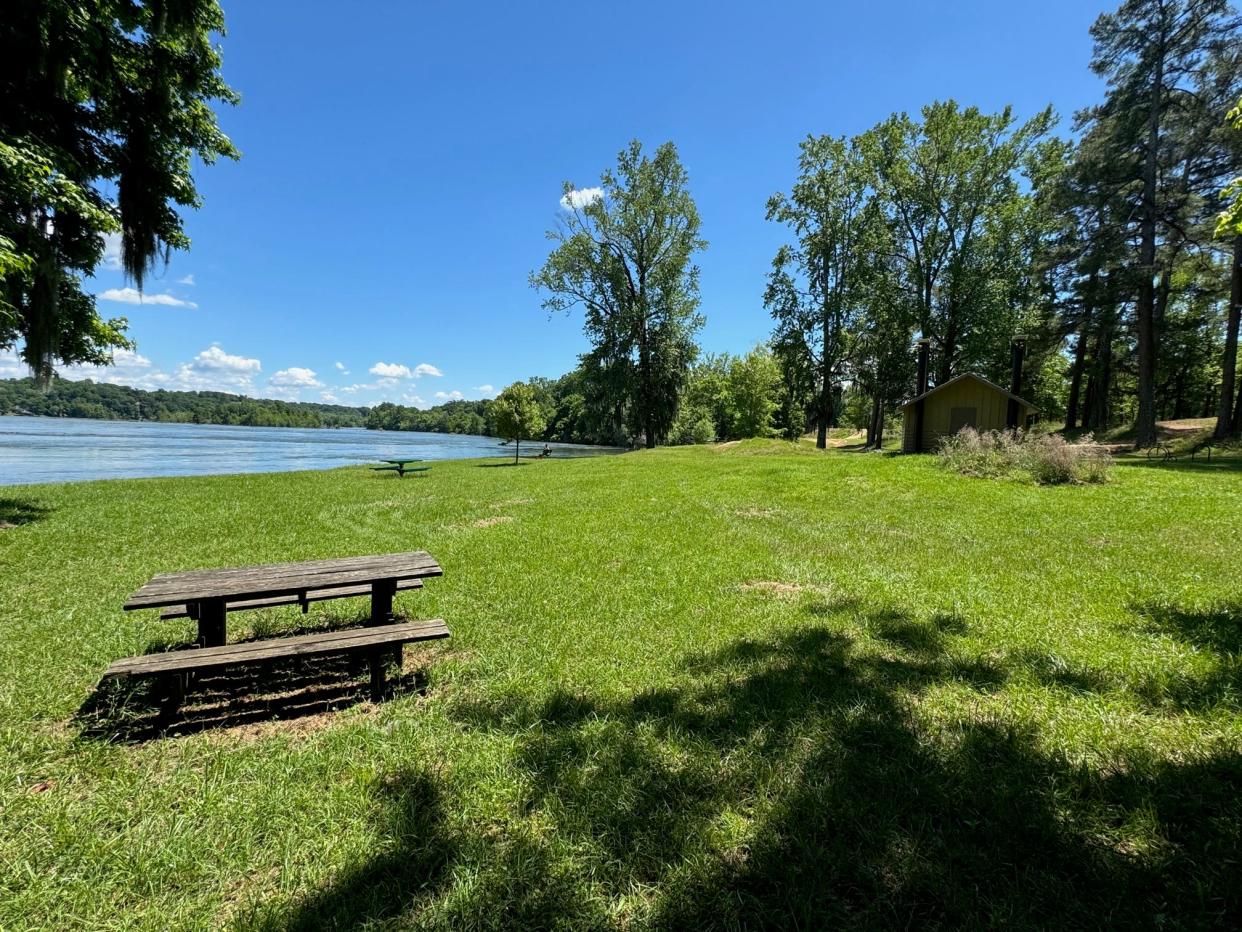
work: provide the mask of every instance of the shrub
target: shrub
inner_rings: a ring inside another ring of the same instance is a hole
[[[716,442],[716,429],[710,413],[696,406],[683,405],[678,414],[670,430],[668,442],[673,445],[707,444]]]
[[[979,432],[967,426],[957,434],[943,441],[938,452],[941,465],[964,475],[988,478],[1026,476],[1039,484],[1094,483],[1107,481],[1112,465],[1112,459],[1106,449],[1088,436],[1078,443],[1069,445],[1059,434],[998,431]]]

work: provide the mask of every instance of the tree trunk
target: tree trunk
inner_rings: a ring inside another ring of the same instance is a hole
[[[1234,236],[1230,296],[1225,343],[1222,360],[1222,380],[1214,438],[1223,439],[1237,426],[1231,413],[1233,404],[1237,362],[1237,349],[1240,320],[1242,316],[1242,234]]]
[[[642,323],[639,336],[640,400],[642,407],[640,418],[643,426],[645,447],[650,450],[656,447],[654,424],[652,377],[649,353],[647,325],[645,318]]]
[[[877,392],[873,397],[872,413],[869,434],[869,444],[874,446],[875,450],[881,450],[883,441],[883,405],[881,395]]]
[[[1097,277],[1096,273],[1092,271],[1088,283],[1088,290],[1085,296],[1083,315],[1076,342],[1074,359],[1071,370],[1071,380],[1067,405],[1066,430],[1074,430],[1078,424],[1080,396],[1086,360],[1086,348],[1092,319],[1094,294]]]
[[[518,464],[520,452],[520,437],[515,439],[515,459],[514,461],[515,465]]]
[[[944,341],[937,371],[937,385],[944,385],[952,376],[952,361],[953,351],[958,338],[957,324],[951,311],[946,329]]]
[[[1156,268],[1157,181],[1161,110],[1163,90],[1164,49],[1162,40],[1158,49],[1149,105],[1146,153],[1143,176],[1142,218],[1140,223],[1139,292],[1136,310],[1138,338],[1138,408],[1135,426],[1137,448],[1150,445],[1156,441],[1155,387],[1157,348],[1154,277]]]
[[[832,366],[832,336],[830,324],[830,313],[827,296],[829,292],[825,262],[824,287],[824,301],[820,311],[820,322],[822,330],[822,348],[820,364],[820,374],[819,423],[817,429],[816,445],[818,449],[826,449],[828,428],[831,426],[832,394],[832,380],[831,376]]]
[[[1112,375],[1112,340],[1115,309],[1108,309],[1100,324],[1093,356],[1090,386],[1090,401],[1084,422],[1084,426],[1093,431],[1103,429],[1109,426],[1109,399]]]

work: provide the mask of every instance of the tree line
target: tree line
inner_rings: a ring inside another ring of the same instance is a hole
[[[33,378],[0,381],[0,414],[87,418],[106,420],[143,420],[184,423],[251,426],[323,428],[364,426],[367,409],[325,404],[249,398],[225,393],[204,391],[149,391],[87,380],[73,381],[56,378],[46,390]]]

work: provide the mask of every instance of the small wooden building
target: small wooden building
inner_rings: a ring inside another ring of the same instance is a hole
[[[1029,428],[1039,413],[1035,406],[1014,394],[975,374],[963,374],[929,390],[903,404],[903,453],[933,452],[942,439],[955,434],[964,427],[970,426],[980,431],[1006,429],[1010,423]],[[1011,422],[1009,408],[1011,402],[1016,403],[1016,418]],[[918,442],[918,424],[922,424],[922,443]]]

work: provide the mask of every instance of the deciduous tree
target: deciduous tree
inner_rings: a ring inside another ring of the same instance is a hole
[[[521,440],[538,437],[545,429],[546,423],[544,411],[534,388],[527,384],[519,382],[508,387],[493,401],[491,410],[498,435],[515,443],[515,465],[519,460]]]
[[[698,351],[693,337],[704,321],[698,313],[698,272],[693,255],[707,246],[699,235],[700,217],[688,187],[688,175],[672,143],[663,144],[649,157],[636,140],[619,154],[616,170],[604,171],[599,189],[579,190],[567,182],[561,204],[566,208],[560,224],[547,235],[556,245],[542,269],[530,276],[531,286],[549,292],[543,307],[556,312],[582,306],[592,350],[582,360],[596,385],[606,385],[614,392],[617,409],[651,448],[665,439],[673,423],[686,374]]]

